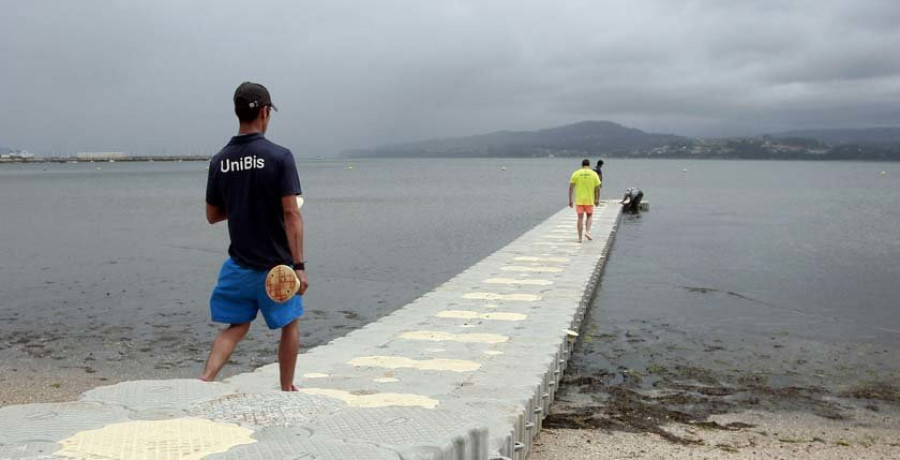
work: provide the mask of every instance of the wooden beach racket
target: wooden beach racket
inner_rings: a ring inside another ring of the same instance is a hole
[[[278,265],[270,270],[267,274],[265,287],[267,295],[275,302],[282,303],[288,300],[298,293],[302,296],[301,283],[292,267],[285,265]],[[296,197],[298,208],[303,208],[304,200],[300,194]]]
[[[301,283],[292,267],[285,265],[278,265],[270,270],[266,277],[265,289],[268,296],[274,301],[280,303],[284,303],[298,293],[302,296]]]

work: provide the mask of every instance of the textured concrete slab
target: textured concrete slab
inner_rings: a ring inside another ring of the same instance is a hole
[[[368,408],[374,408],[400,406],[407,407],[420,407],[428,409],[434,408],[438,406],[440,402],[425,395],[409,393],[397,393],[379,392],[370,390],[348,391],[326,388],[301,388],[300,392],[312,395],[319,395],[341,400],[351,407]]]
[[[18,444],[25,442],[55,442],[84,430],[101,427],[111,423],[128,420],[130,413],[123,408],[88,402],[69,402],[65,403],[35,404],[10,406],[0,408],[0,446]]]
[[[359,459],[374,460],[402,460],[400,454],[392,450],[364,443],[350,443],[320,435],[313,436],[308,430],[279,428],[264,430],[253,436],[258,442],[237,447],[225,453],[208,456],[209,460],[281,459],[292,460]]]
[[[419,331],[410,331],[402,333],[396,337],[411,341],[455,342],[472,343],[500,343],[509,341],[509,337],[504,335],[485,333],[453,333],[438,331],[421,330]]]
[[[595,211],[593,241],[577,244],[571,209],[562,211],[506,246],[392,314],[301,355],[298,365],[300,393],[278,392],[278,365],[274,364],[212,384],[193,380],[137,381],[98,388],[85,393],[77,403],[0,407],[0,459],[104,458],[325,459],[357,459],[524,460],[548,410],[604,264],[620,215],[620,207],[604,201]]]
[[[24,442],[24,443],[0,446],[0,460],[62,460],[62,457],[51,455],[60,449],[59,445],[55,443],[43,442]]]
[[[346,407],[343,403],[332,398],[299,393],[278,392],[232,394],[211,401],[200,403],[187,410],[190,416],[239,425],[257,429],[276,427],[300,426],[324,416],[332,414]]]
[[[221,382],[209,383],[194,379],[175,379],[171,380],[131,381],[93,389],[83,394],[79,400],[121,406],[136,412],[147,411],[158,411],[181,410],[198,403],[215,399],[227,394],[235,392],[234,388]]]
[[[359,367],[372,367],[392,369],[404,368],[408,368],[420,370],[433,370],[459,372],[468,372],[476,370],[480,368],[481,364],[475,361],[452,359],[434,359],[418,360],[406,357],[386,356],[367,356],[353,359],[347,363]]]
[[[449,459],[464,458],[487,458],[487,448],[488,434],[486,429],[473,428],[479,423],[458,413],[440,410],[404,409],[391,407],[366,411],[343,412],[319,421],[316,432],[340,439],[347,439],[370,442],[381,445],[391,446],[401,452],[404,458],[445,458]]]
[[[489,312],[483,313],[475,311],[463,310],[448,310],[437,313],[435,316],[442,318],[461,319],[478,319],[504,321],[522,321],[528,318],[526,314],[507,312]],[[498,308],[500,306],[494,306],[494,308]]]

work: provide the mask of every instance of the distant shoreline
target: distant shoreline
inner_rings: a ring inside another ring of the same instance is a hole
[[[794,157],[740,157],[718,156],[649,156],[607,155],[601,153],[587,153],[580,155],[555,156],[551,157],[545,156],[405,156],[399,155],[393,156],[389,155],[377,156],[341,156],[333,158],[333,160],[372,160],[389,159],[420,160],[443,159],[473,160],[488,159],[513,159],[517,160],[538,159],[572,159],[595,158],[626,160],[716,160],[731,161],[735,160],[764,161],[794,161],[817,162],[870,162],[875,163],[900,162],[900,158],[853,158],[819,157],[800,156]]]
[[[121,162],[170,162],[193,161],[201,161],[208,162],[210,157],[202,156],[130,156],[105,159],[96,158],[94,159],[84,159],[73,157],[38,157],[26,158],[0,159],[0,164],[7,163],[98,163]]]
[[[576,157],[710,159],[842,160],[855,160],[900,161],[900,127],[864,129],[795,131],[778,134],[744,137],[702,138],[687,137],[671,134],[649,133],[607,121],[590,120],[562,126],[534,131],[501,131],[471,136],[433,139],[343,151],[343,156],[356,157],[495,157]]]

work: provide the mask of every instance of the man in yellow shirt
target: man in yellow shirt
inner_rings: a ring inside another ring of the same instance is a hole
[[[590,168],[590,161],[586,158],[582,163],[582,167],[574,172],[570,178],[569,193],[569,208],[573,207],[573,190],[575,194],[574,206],[578,217],[577,225],[578,243],[582,243],[582,234],[584,229],[584,235],[588,240],[592,240],[590,233],[593,209],[599,202],[599,190],[601,185],[601,181],[597,173]],[[585,213],[587,216],[585,223],[584,217]]]

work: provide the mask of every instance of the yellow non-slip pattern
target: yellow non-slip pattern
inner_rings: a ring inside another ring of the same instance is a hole
[[[112,424],[99,429],[82,431],[60,442],[62,448],[54,455],[81,460],[107,460],[118,459],[141,460],[199,460],[208,455],[224,452],[233,447],[257,442],[250,437],[253,431],[233,424],[216,423],[208,420],[183,418],[177,419],[150,421],[135,421]]]

